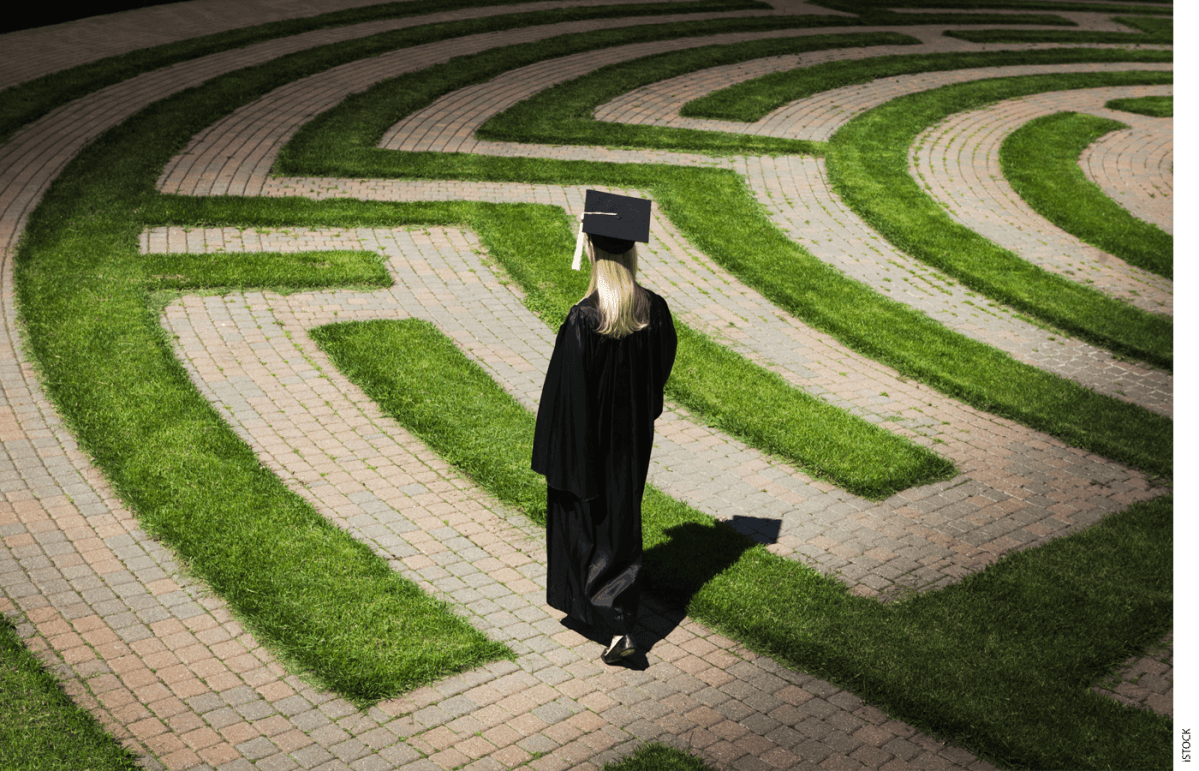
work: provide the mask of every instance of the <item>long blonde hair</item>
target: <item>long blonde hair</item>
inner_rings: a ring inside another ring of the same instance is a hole
[[[637,245],[623,254],[615,255],[598,248],[587,237],[586,250],[592,266],[589,285],[584,299],[596,293],[600,322],[597,331],[602,335],[618,339],[648,326],[650,317],[650,298],[645,289],[635,283],[637,268]]]

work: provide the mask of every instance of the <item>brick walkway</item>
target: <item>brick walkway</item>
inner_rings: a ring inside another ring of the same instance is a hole
[[[524,405],[534,410],[554,337],[478,254],[475,234],[453,228],[293,232],[159,229],[142,234],[144,252],[368,249],[384,255],[397,281],[389,290],[186,297],[163,314],[180,356],[198,388],[286,484],[428,591],[437,593],[519,656],[404,695],[364,714],[288,674],[231,616],[225,603],[185,575],[167,550],[146,536],[61,425],[18,342],[11,255],[26,216],[63,166],[90,139],[147,104],[214,76],[308,47],[430,21],[584,4],[568,2],[482,9],[321,31],[187,62],[110,87],[47,115],[0,146],[0,234],[4,336],[0,340],[0,492],[0,608],[76,699],[155,768],[383,769],[595,768],[652,739],[692,749],[720,768],[991,768],[965,751],[939,743],[826,682],[783,668],[653,601],[644,620],[650,667],[642,672],[598,664],[598,645],[561,626],[545,600],[542,532],[479,490],[383,414],[331,365],[304,332],[333,319],[417,317],[431,320]],[[860,595],[886,597],[943,587],[1007,554],[1086,527],[1107,513],[1156,495],[1141,474],[910,383],[781,312],[687,243],[668,221],[656,216],[641,281],[670,300],[677,321],[700,329],[795,385],[946,455],[963,474],[875,504],[818,481],[698,422],[671,404],[658,425],[650,482],[765,542],[778,531],[770,550],[840,577]],[[537,201],[579,211],[583,190],[561,186],[441,182],[273,179],[266,175],[278,149],[303,120],[377,81],[470,52],[574,31],[652,23],[644,18],[533,27],[408,49],[296,82],[216,123],[163,171],[161,189],[192,194],[349,196],[368,199]],[[833,198],[818,162],[798,158],[717,160],[682,154],[476,143],[463,123],[447,134],[421,129],[493,94],[482,118],[558,80],[607,63],[683,47],[809,31],[645,43],[554,63],[541,81],[505,75],[518,90],[463,89],[397,126],[384,143],[458,152],[728,165],[740,171],[779,223],[819,256],[869,284],[865,229]],[[218,30],[363,4],[350,1],[288,5],[198,0],[0,37],[0,73],[33,42],[42,49],[100,30],[117,31],[79,61]],[[1170,121],[1117,114],[1135,129],[1098,143],[1083,156],[1092,178],[1141,217],[1170,219],[1139,191],[1172,191]],[[936,171],[948,177],[992,163],[999,132],[976,138],[979,129],[1019,113],[1008,132],[1036,114],[1036,98],[960,116],[936,129]],[[1097,690],[1167,715],[1172,711],[1172,635]],[[1172,415],[1172,378],[1108,358],[1076,378],[1101,391],[1120,390],[1151,409]],[[1118,293],[1144,279],[1169,313],[1173,287],[1081,247],[1069,259],[1087,262]],[[1042,46],[979,46],[939,36],[943,28],[902,27],[926,45],[819,53],[822,58]],[[851,115],[820,94],[778,119],[831,131]],[[765,60],[691,75],[687,100],[742,79],[782,63]],[[1036,331],[1003,314],[958,328],[990,342]],[[172,10],[183,35],[152,38],[121,24]],[[1047,232],[1009,193],[973,205]],[[891,78],[859,93],[868,106],[927,86]],[[639,122],[683,125],[676,101],[641,102]],[[931,271],[892,252],[919,308]],[[1070,12],[1086,29],[1120,28],[1101,14]],[[57,66],[42,57],[21,71],[24,80]],[[836,238],[825,253],[807,245],[816,230]],[[617,100],[599,111],[614,121],[633,108]],[[946,166],[968,148],[984,165]],[[938,179],[938,196],[960,201],[961,189]],[[775,13],[829,12],[790,1]],[[812,209],[781,209],[779,190]],[[1070,357],[1026,358],[1050,370]],[[818,208],[825,213],[815,226],[794,227]]]

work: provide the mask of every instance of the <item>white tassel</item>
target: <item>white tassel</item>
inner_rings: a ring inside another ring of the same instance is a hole
[[[572,265],[572,269],[576,271],[580,270],[581,266],[581,256],[584,244],[583,220],[586,214],[601,215],[620,216],[614,212],[584,212],[579,218],[579,231],[576,242],[576,247],[573,258]]]
[[[573,256],[572,269],[576,271],[580,270],[581,266],[581,256],[584,245],[584,233],[582,229],[583,215],[579,216],[579,230],[576,242],[576,248]]]

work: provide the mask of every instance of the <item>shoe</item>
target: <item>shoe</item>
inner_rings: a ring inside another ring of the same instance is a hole
[[[630,635],[625,636],[615,639],[609,648],[602,654],[601,658],[603,662],[610,665],[614,665],[623,662],[621,661],[636,652],[634,641]]]

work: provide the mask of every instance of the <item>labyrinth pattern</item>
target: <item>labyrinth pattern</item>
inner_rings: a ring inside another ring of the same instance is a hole
[[[526,409],[535,411],[555,337],[473,230],[458,226],[368,227],[158,226],[139,233],[141,255],[365,250],[382,256],[394,283],[389,288],[185,293],[159,319],[193,385],[269,470],[322,515],[515,655],[381,702],[365,712],[287,669],[235,618],[224,598],[187,572],[168,542],[151,538],[50,400],[22,328],[15,264],[19,240],[49,188],[90,142],[148,107],[215,78],[334,44],[427,25],[600,5],[590,0],[471,6],[282,35],[135,73],[93,88],[19,128],[0,145],[0,248],[4,249],[0,426],[0,609],[73,699],[152,769],[597,769],[652,741],[688,750],[719,769],[992,769],[990,762],[905,724],[849,692],[750,650],[653,596],[644,610],[649,667],[641,670],[602,666],[595,642],[572,630],[546,605],[544,531],[487,492],[389,416],[330,361],[308,332],[336,321],[414,318],[430,322]],[[779,232],[846,277],[1025,364],[1172,419],[1173,374],[1066,334],[1004,304],[990,301],[882,237],[837,194],[824,158],[493,141],[477,135],[488,119],[605,66],[693,48],[815,35],[898,32],[916,43],[828,49],[704,67],[629,90],[594,109],[597,122],[828,142],[851,120],[898,99],[993,77],[1173,71],[1172,63],[1029,63],[904,74],[818,91],[745,123],[679,115],[695,99],[769,74],[881,57],[1064,49],[1061,43],[977,43],[945,33],[994,27],[936,23],[861,27],[853,14],[802,0],[769,0],[769,9],[636,16],[647,0],[618,0],[629,15],[522,25],[403,47],[303,74],[202,127],[159,173],[157,192],[179,196],[398,202],[465,201],[547,204],[576,219],[588,186],[647,198],[649,191],[592,184],[281,176],[279,154],[307,123],[379,83],[467,56],[568,35],[687,21],[844,16],[847,24],[677,36],[620,44],[521,66],[434,99],[387,128],[377,148],[391,152],[728,169],[738,175]],[[1013,552],[1039,547],[1165,492],[1143,472],[951,397],[859,352],[783,309],[704,252],[656,205],[637,280],[668,300],[675,318],[798,389],[947,458],[957,474],[874,501],[806,473],[669,402],[657,425],[649,482],[666,494],[881,603],[951,586]],[[908,150],[909,172],[950,219],[1032,264],[1151,314],[1173,316],[1173,282],[1103,251],[1038,214],[1006,181],[999,154],[1005,139],[1037,118],[1067,111],[1126,123],[1087,147],[1078,162],[1085,176],[1127,212],[1172,234],[1172,121],[1107,107],[1111,100],[1174,94],[1169,84],[1105,86],[1031,94],[955,113],[924,130]],[[0,36],[0,89],[135,51],[231,30],[372,5],[372,0],[195,0]],[[1150,656],[1127,661],[1118,682],[1096,683],[1094,691],[1162,715],[1172,715],[1172,632]],[[1063,0],[1052,10],[964,12],[1053,14],[1077,26],[1011,25],[1013,29],[1134,33],[1116,18],[1134,14]],[[963,12],[913,3],[892,14]],[[1070,43],[1073,49],[1133,49],[1132,43]]]

